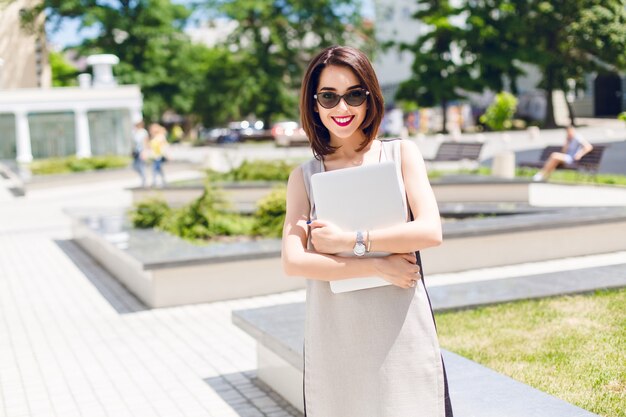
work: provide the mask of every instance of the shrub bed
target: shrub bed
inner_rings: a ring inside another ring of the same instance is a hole
[[[75,156],[60,158],[54,158],[42,159],[34,161],[30,164],[30,169],[33,175],[43,175],[69,173],[125,167],[129,165],[131,161],[129,157],[109,155],[107,156],[97,156],[86,158],[79,158]]]
[[[282,160],[266,161],[261,160],[249,161],[246,160],[239,166],[225,173],[221,173],[207,169],[207,179],[214,181],[287,181],[290,173],[298,164],[292,163],[288,163]]]
[[[160,199],[150,199],[137,203],[130,213],[130,219],[135,228],[157,228],[196,243],[211,241],[225,236],[254,237],[281,237],[286,208],[286,188],[283,186],[276,189],[266,197],[259,202],[256,212],[251,217],[226,211],[229,205],[220,190],[207,183],[202,196],[188,204],[177,209],[169,207],[167,203]]]

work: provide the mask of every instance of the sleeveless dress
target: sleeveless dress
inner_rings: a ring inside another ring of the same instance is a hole
[[[574,158],[577,153],[584,147],[578,138],[578,137],[574,136],[568,145],[565,153],[566,157],[566,162],[567,164],[571,164],[574,162]]]
[[[447,391],[447,384],[431,307],[423,281],[419,280],[414,288],[405,289],[391,285],[337,294],[331,292],[329,282],[309,279],[306,288],[306,312],[304,354],[304,405],[306,417],[452,417],[452,412]],[[395,160],[402,192],[406,194],[402,179],[400,146],[401,140],[382,141],[381,160]],[[323,162],[314,159],[301,165],[310,202],[310,220],[316,219],[315,203],[310,186],[310,175],[324,170]],[[405,198],[405,208],[408,222],[411,215]]]

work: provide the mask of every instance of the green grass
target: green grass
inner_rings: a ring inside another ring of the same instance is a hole
[[[592,175],[587,173],[565,170],[555,170],[549,178],[549,182],[598,185],[611,185],[626,186],[626,176],[617,174],[600,174]],[[471,175],[491,175],[491,168],[482,166],[476,169],[471,169],[451,171],[429,171],[428,175],[431,180],[439,178],[446,175],[458,175],[462,174]],[[515,175],[519,178],[531,178],[539,170],[531,168],[517,168]]]
[[[626,186],[626,176],[615,174],[600,174],[592,175],[588,173],[564,170],[557,170],[552,173],[549,179],[550,182],[558,182],[582,184],[589,184],[612,185]],[[519,168],[516,171],[516,177],[531,177],[539,170],[535,169]]]
[[[589,295],[566,296],[555,298],[510,303],[469,310],[441,313],[437,314],[440,342],[443,347],[536,388],[590,411],[606,417],[626,417],[626,289],[610,291],[599,291]]]
[[[55,158],[39,159],[32,162],[29,167],[31,171],[34,175],[43,175],[58,174],[78,172],[117,168],[122,168],[128,166],[131,161],[131,157],[122,156],[108,155],[106,156],[97,156],[86,158],[78,158],[74,156],[59,158]]]

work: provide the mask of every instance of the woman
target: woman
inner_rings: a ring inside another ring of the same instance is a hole
[[[559,165],[564,164],[568,165],[580,160],[585,155],[593,149],[593,146],[581,136],[577,134],[573,126],[568,126],[566,129],[566,139],[561,152],[553,152],[545,163],[542,169],[533,176],[533,181],[541,181],[546,180]]]
[[[383,116],[383,98],[376,76],[370,62],[362,52],[350,47],[334,46],[324,50],[311,61],[302,84],[300,107],[302,122],[316,158],[295,169],[290,175],[287,193],[287,211],[283,235],[282,260],[286,275],[307,277],[307,313],[305,331],[304,397],[306,417],[448,417],[452,415],[432,311],[421,276],[418,250],[440,244],[442,237],[439,213],[420,152],[413,142],[397,140],[383,142],[375,138]],[[314,199],[308,192],[312,173],[375,163],[392,159],[398,167],[399,179],[407,198],[407,223],[389,228],[369,231],[368,250],[394,253],[386,258],[353,257],[339,257],[332,254],[352,250],[358,240],[356,231],[342,231],[332,224],[316,217]],[[394,285],[336,294],[330,292],[329,281],[377,275]]]
[[[168,145],[166,137],[166,129],[162,126],[156,123],[151,124],[149,129],[150,133],[150,143],[149,141],[152,163],[152,187],[157,187],[157,177],[161,177],[161,185],[163,188],[166,184],[165,176],[163,170],[162,165],[166,157],[166,149]]]

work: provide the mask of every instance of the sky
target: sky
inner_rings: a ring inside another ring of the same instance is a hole
[[[82,39],[92,37],[97,35],[98,31],[97,27],[86,28],[79,32],[80,23],[79,19],[64,19],[63,24],[57,31],[53,31],[51,25],[46,28],[49,45],[55,50],[61,50],[69,46],[73,46],[81,43]],[[372,19],[374,15],[374,0],[363,0],[363,15]],[[193,0],[175,0],[175,3],[189,3]]]

